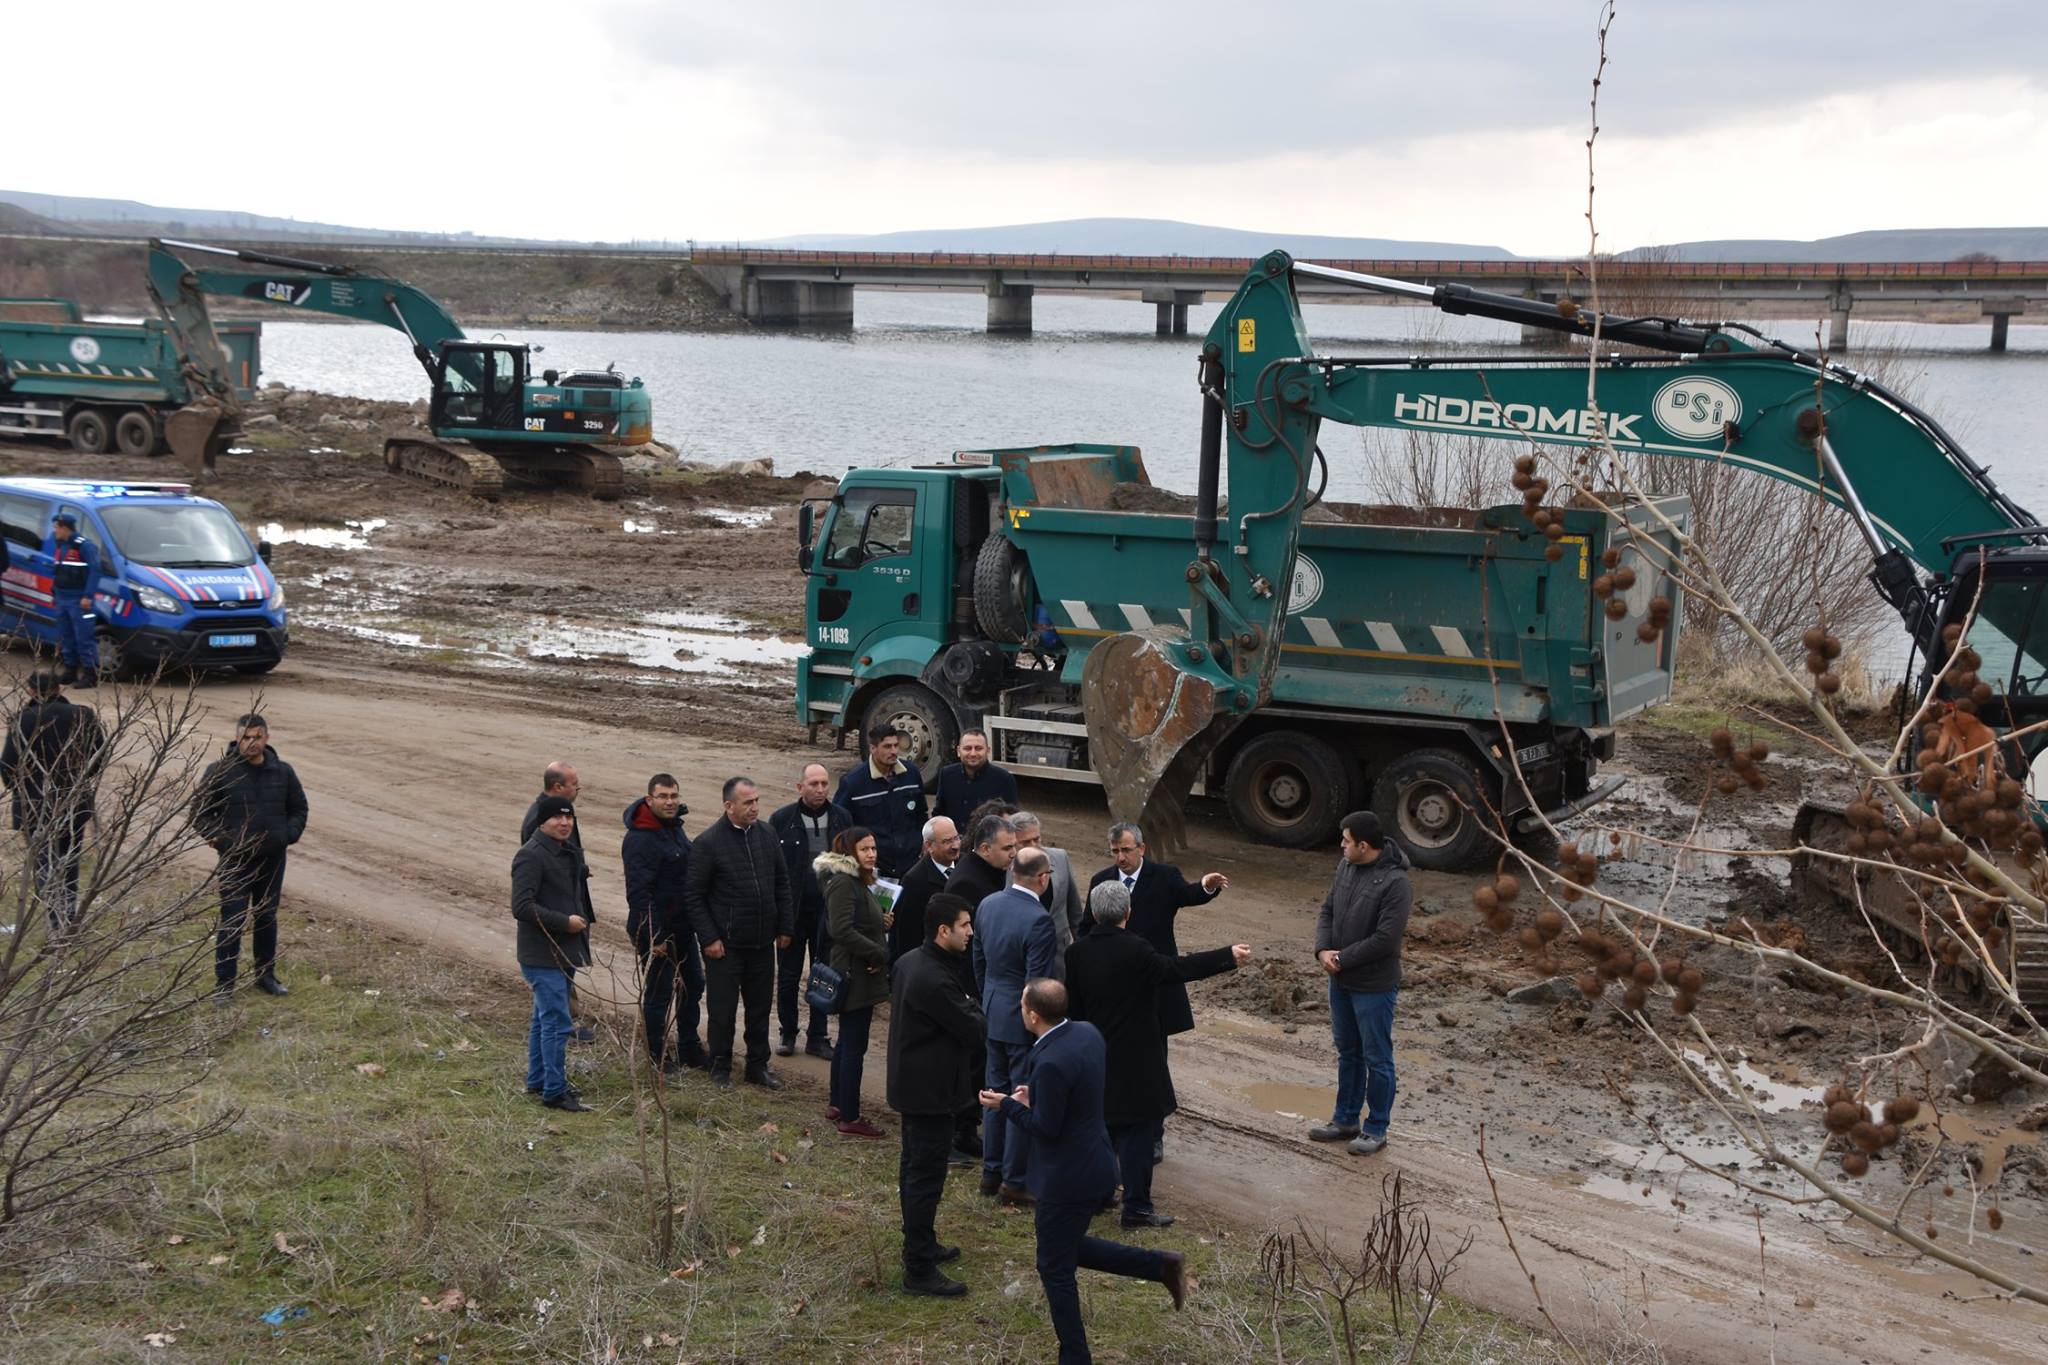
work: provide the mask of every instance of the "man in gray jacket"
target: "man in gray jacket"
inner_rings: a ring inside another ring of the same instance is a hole
[[[1331,1120],[1310,1130],[1313,1141],[1349,1140],[1349,1152],[1366,1156],[1383,1150],[1396,1088],[1392,1032],[1400,975],[1401,944],[1413,902],[1405,854],[1384,836],[1378,817],[1369,812],[1356,812],[1341,821],[1341,865],[1318,915],[1315,947],[1318,962],[1329,977],[1332,1029],[1339,1060],[1336,1103]]]
[[[588,1112],[575,1088],[566,1081],[565,1048],[570,1029],[569,984],[575,968],[591,964],[588,940],[590,921],[582,896],[587,873],[581,852],[569,841],[574,822],[573,804],[561,795],[543,795],[536,804],[536,830],[512,861],[511,911],[518,924],[516,944],[519,964],[533,995],[526,1090],[550,1108],[572,1112]]]

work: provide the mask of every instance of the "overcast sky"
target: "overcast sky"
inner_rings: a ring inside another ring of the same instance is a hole
[[[1460,241],[1540,254],[1585,250],[1585,129],[1598,6],[1590,0],[1299,0],[1292,4],[1068,0],[1006,5],[848,0],[549,0],[149,3],[11,5],[0,107],[11,146],[0,188],[221,208],[379,227],[579,238],[731,239],[1125,216],[1167,218],[1258,230]],[[2048,224],[2048,5],[2017,0],[1868,0],[1851,7],[1798,0],[1621,0],[1602,97],[1597,207],[1603,248],[1714,237],[1814,237],[1864,229]]]

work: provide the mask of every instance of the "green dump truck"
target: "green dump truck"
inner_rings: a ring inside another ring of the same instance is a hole
[[[1558,818],[1609,795],[1620,779],[1598,780],[1599,763],[1613,755],[1615,723],[1669,695],[1677,628],[1644,643],[1635,620],[1611,620],[1590,588],[1611,545],[1636,569],[1632,596],[1679,596],[1662,570],[1671,535],[1643,508],[1626,525],[1597,510],[1565,510],[1561,559],[1515,505],[1476,510],[1323,505],[1304,516],[1271,697],[1207,755],[1196,778],[1250,837],[1291,847],[1328,846],[1348,810],[1374,808],[1420,867],[1466,866],[1491,846],[1481,820],[1513,824],[1541,809]],[[907,733],[909,752],[929,775],[968,725],[988,731],[996,761],[1023,775],[1095,783],[1080,681],[1091,648],[1128,632],[1187,632],[1193,504],[1151,484],[1138,449],[1104,444],[959,453],[947,466],[850,471],[826,505],[808,504],[799,518],[810,653],[798,663],[799,719],[845,733],[887,718]],[[1657,505],[1675,526],[1685,524],[1689,505],[1673,497]]]
[[[191,350],[196,343],[175,320],[157,317],[137,322],[86,321],[76,303],[66,299],[0,299],[0,434],[64,438],[80,453],[163,454],[171,417],[209,395],[208,384],[226,381],[235,397],[246,400],[260,381],[260,324],[222,324],[211,329],[223,356],[202,380],[195,372]]]

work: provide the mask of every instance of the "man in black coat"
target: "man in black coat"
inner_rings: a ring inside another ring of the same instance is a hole
[[[921,773],[915,764],[899,757],[903,735],[894,725],[880,720],[867,730],[868,758],[841,778],[834,801],[847,811],[855,823],[875,832],[880,875],[898,880],[918,858],[919,833],[928,813]]]
[[[1174,1220],[1155,1211],[1151,1198],[1153,1151],[1165,1117],[1178,1108],[1155,998],[1164,983],[1185,983],[1233,970],[1250,957],[1247,944],[1179,956],[1164,955],[1129,930],[1130,894],[1118,881],[1107,881],[1090,891],[1090,912],[1095,928],[1069,950],[1066,966],[1071,1018],[1092,1022],[1103,1035],[1108,1053],[1104,1117],[1117,1155],[1123,1190],[1122,1224],[1126,1228],[1170,1226]]]
[[[542,792],[528,808],[522,819],[520,841],[522,846],[532,838],[538,824],[541,802],[552,795],[574,803],[580,796],[580,778],[574,766],[558,759],[544,768]],[[587,879],[589,867],[580,835],[580,824],[573,817],[569,842],[584,859],[583,866]],[[593,1042],[596,1035],[591,1025],[572,1023],[571,1040],[580,1043]],[[594,904],[587,880],[579,892],[585,918],[595,919]],[[572,973],[570,985],[570,1006],[573,1022],[577,1003]]]
[[[225,1001],[235,986],[241,937],[254,908],[253,960],[257,989],[277,997],[290,993],[275,974],[278,909],[289,847],[301,839],[308,817],[308,803],[295,771],[270,748],[266,718],[251,712],[238,718],[235,740],[203,776],[193,819],[194,827],[219,854],[217,875],[221,890],[221,918],[216,951],[216,1000]]]
[[[56,670],[39,669],[28,677],[29,699],[11,725],[0,761],[0,778],[12,792],[13,827],[23,832],[29,845],[34,893],[43,903],[53,934],[76,923],[83,837],[95,814],[94,791],[105,760],[105,735],[92,709],[72,704],[63,694],[61,678]]]
[[[1083,1365],[1090,1360],[1075,1273],[1076,1266],[1165,1284],[1177,1309],[1183,1305],[1186,1289],[1184,1260],[1179,1252],[1156,1252],[1088,1236],[1088,1225],[1115,1188],[1117,1169],[1103,1118],[1106,1057],[1104,1039],[1091,1023],[1067,1020],[1068,993],[1060,982],[1041,978],[1028,983],[1021,1002],[1022,1019],[1034,1041],[1028,1060],[1028,1080],[1009,1094],[983,1089],[980,1103],[1031,1135],[1034,1153],[1028,1174],[1037,1241],[1036,1264],[1058,1341],[1060,1365]]]
[[[796,914],[787,866],[771,831],[759,823],[759,789],[752,779],[738,775],[727,780],[722,791],[724,815],[694,841],[685,883],[685,907],[706,961],[709,1062],[714,1081],[730,1086],[736,1019],[743,1000],[745,1009],[746,1081],[777,1091],[783,1084],[770,1070],[769,1019],[772,1002],[776,950],[791,945]]]
[[[902,891],[895,907],[895,920],[890,932],[890,956],[892,964],[904,954],[920,947],[925,907],[933,896],[942,892],[959,859],[961,841],[953,821],[941,816],[933,816],[922,828],[922,855],[901,880]]]
[[[946,893],[965,898],[977,911],[983,901],[1007,888],[1009,868],[1016,852],[1017,840],[1015,828],[1006,817],[990,815],[983,818],[972,832],[971,848],[960,859],[945,886]]]
[[[990,744],[986,732],[976,727],[962,731],[956,747],[957,762],[945,765],[939,769],[933,803],[933,812],[951,819],[957,827],[964,828],[975,810],[988,801],[997,800],[1011,807],[1018,805],[1018,791],[1015,776],[990,761]]]
[[[963,900],[940,893],[930,897],[924,912],[926,943],[900,956],[893,972],[887,1078],[887,1103],[903,1117],[899,1182],[903,1237],[904,1290],[911,1294],[951,1297],[966,1293],[966,1286],[940,1273],[938,1265],[958,1258],[959,1248],[938,1243],[934,1224],[944,1185],[956,1118],[963,1104],[973,1104],[986,1022],[971,992],[963,990],[956,960],[965,957],[973,934],[971,909]]]
[[[569,983],[576,968],[590,966],[589,933],[591,922],[581,911],[581,890],[588,876],[582,853],[567,841],[574,819],[572,804],[561,796],[543,796],[539,803],[535,833],[513,858],[511,868],[511,912],[518,922],[516,948],[522,974],[533,994],[533,1012],[528,1041],[527,1094],[539,1097],[547,1107],[568,1112],[589,1112],[577,1090],[566,1079],[566,1045],[570,1030]]]
[[[854,823],[848,811],[829,800],[830,776],[824,764],[812,763],[804,766],[796,788],[797,800],[776,810],[769,819],[787,866],[796,908],[795,927],[789,947],[778,954],[777,1007],[781,1035],[776,1054],[788,1057],[795,1052],[800,998],[807,972],[806,960],[829,963],[830,947],[822,888],[813,866],[816,859],[831,850],[833,841]],[[826,1015],[811,1006],[804,1052],[828,1060],[832,1054]]]
[[[648,779],[648,794],[625,809],[621,851],[628,909],[626,930],[635,947],[642,975],[641,1009],[649,1055],[656,1067],[668,1072],[708,1064],[697,1029],[705,975],[684,907],[684,888],[691,844],[681,822],[686,813],[676,777],[663,772]],[[677,1043],[673,1051],[668,1045],[671,1018]]]

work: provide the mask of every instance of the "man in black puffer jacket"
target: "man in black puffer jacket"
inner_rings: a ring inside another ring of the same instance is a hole
[[[704,983],[702,964],[684,907],[684,886],[691,845],[680,818],[686,813],[675,776],[662,773],[649,778],[647,795],[624,810],[625,834],[621,849],[628,907],[626,929],[635,946],[642,972],[642,1011],[649,1056],[665,1072],[707,1063],[697,1028]],[[678,1045],[672,1055],[667,1041],[672,1008]]]
[[[56,670],[44,669],[32,673],[28,681],[29,699],[10,728],[0,760],[0,778],[13,793],[13,824],[27,837],[35,896],[43,903],[53,933],[77,922],[79,881],[85,834],[95,814],[94,793],[106,757],[104,732],[92,709],[69,703]]]
[[[290,993],[275,975],[276,918],[286,866],[287,849],[301,839],[308,817],[308,803],[295,771],[270,748],[267,723],[263,715],[249,712],[238,719],[235,742],[203,775],[193,821],[195,828],[221,856],[217,870],[221,899],[221,918],[216,951],[216,1000],[226,1001],[236,982],[241,936],[254,908],[253,953],[257,990],[279,997]]]
[[[786,949],[793,939],[795,912],[787,865],[772,831],[759,822],[759,788],[752,779],[742,776],[728,779],[723,788],[723,816],[693,842],[685,882],[685,906],[705,960],[710,1067],[714,1081],[730,1086],[734,1037],[740,1003],[745,1005],[746,1081],[774,1090],[783,1084],[769,1069],[769,1030],[777,948]]]

